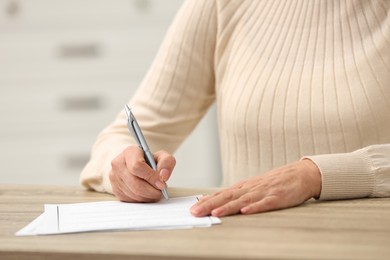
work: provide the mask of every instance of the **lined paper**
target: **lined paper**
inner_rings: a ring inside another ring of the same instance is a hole
[[[116,201],[106,201],[86,203],[66,204],[48,204],[44,205],[44,213],[24,228],[15,234],[19,236],[30,235],[43,235],[82,232],[118,230],[147,230],[170,229],[178,229],[198,227],[210,227],[211,225],[221,223],[220,219],[213,217],[203,217],[199,218],[191,215],[189,210],[191,206],[197,202],[197,196],[184,197],[172,198],[155,203],[128,203]]]

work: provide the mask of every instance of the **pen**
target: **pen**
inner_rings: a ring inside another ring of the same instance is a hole
[[[151,152],[145,139],[143,134],[142,133],[141,129],[138,124],[135,117],[131,111],[131,110],[126,103],[125,108],[125,110],[128,118],[127,125],[129,130],[138,144],[141,149],[143,150],[145,159],[147,163],[153,170],[157,170],[157,166],[152,153]],[[161,191],[165,199],[169,199],[168,194],[165,188],[161,190]]]

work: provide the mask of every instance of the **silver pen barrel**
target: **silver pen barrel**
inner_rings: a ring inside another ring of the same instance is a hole
[[[134,138],[144,153],[144,157],[147,163],[152,169],[156,171],[157,170],[157,166],[153,155],[150,150],[145,138],[137,122],[135,117],[131,111],[131,110],[126,103],[125,108],[125,110],[128,117],[128,127],[129,131],[133,134]],[[168,192],[167,194],[166,188],[165,188],[161,190],[161,191],[165,199],[169,199]]]

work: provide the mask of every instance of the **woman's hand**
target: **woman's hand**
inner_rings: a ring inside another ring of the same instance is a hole
[[[273,170],[264,175],[254,177],[238,183],[231,187],[223,190],[211,195],[203,197],[191,209],[191,213],[195,216],[205,216],[210,215],[220,217],[236,214],[250,214],[292,207],[300,204],[313,197],[319,197],[321,192],[321,175],[319,170],[315,164],[309,159],[305,159]]]
[[[170,154],[164,151],[155,152],[154,156],[157,166],[157,171],[155,171],[145,162],[143,150],[136,146],[129,146],[110,163],[112,167],[109,176],[113,192],[116,197],[122,201],[131,202],[152,202],[159,201],[162,196],[161,190],[165,188],[166,186],[165,182],[169,179],[176,163],[175,158]]]

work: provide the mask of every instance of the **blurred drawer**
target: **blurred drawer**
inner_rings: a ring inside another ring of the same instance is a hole
[[[77,185],[80,172],[88,160],[90,155],[90,150],[95,137],[86,135],[84,136],[80,135],[78,136],[45,137],[37,138],[23,138],[19,137],[15,138],[0,138],[2,149],[0,149],[0,155],[2,159],[2,172],[0,179],[0,183],[43,183]]]
[[[69,134],[80,133],[91,133],[96,134],[102,130],[105,126],[113,120],[119,111],[123,108],[123,104],[129,100],[135,90],[121,86],[121,88],[113,88],[107,87],[105,91],[102,90],[93,92],[87,89],[74,90],[67,90],[66,88],[56,89],[55,88],[40,92],[36,91],[32,88],[22,91],[4,91],[0,98],[2,105],[0,108],[0,115],[2,119],[0,122],[0,135],[4,137],[21,136],[27,136],[31,137],[42,136],[65,136]]]
[[[132,74],[139,75],[145,73],[154,57],[163,36],[155,33],[152,40],[145,37],[141,39],[120,33],[116,34],[90,33],[85,35],[71,34],[56,35],[41,37],[37,35],[29,37],[24,36],[4,37],[0,37],[0,72],[1,70],[0,79],[13,79],[17,80],[21,77],[34,78],[75,77],[85,75],[111,75]]]
[[[79,32],[71,31],[67,32],[26,34],[20,34],[16,33],[10,34],[0,34],[0,55],[2,63],[8,62],[23,61],[31,59],[37,59],[41,61],[52,59],[69,59],[73,58],[77,59],[88,58],[108,58],[125,59],[129,57],[142,57],[151,51],[155,51],[161,43],[166,31],[166,26],[162,26],[145,27],[133,27],[129,26],[126,30],[118,30],[102,31],[90,30],[87,32]]]
[[[127,59],[129,60],[124,60],[100,62],[88,60],[82,61],[68,61],[70,62],[55,61],[43,63],[35,63],[37,64],[30,63],[0,64],[0,87],[4,88],[6,82],[18,82],[18,83],[35,81],[35,80],[60,82],[69,78],[86,80],[89,79],[95,79],[110,78],[113,80],[127,78],[139,78],[146,74],[151,62],[144,60],[137,62],[133,59]]]
[[[100,28],[106,26],[115,26],[133,23],[142,24],[171,21],[177,10],[184,0],[172,0],[168,1],[152,0],[116,0],[114,1],[106,0],[10,0],[0,1],[0,31],[50,30],[54,29],[59,30],[71,27],[75,27],[75,29],[96,28]]]

